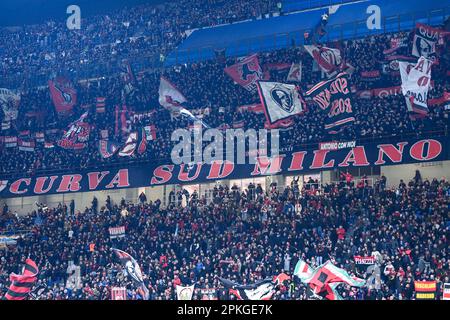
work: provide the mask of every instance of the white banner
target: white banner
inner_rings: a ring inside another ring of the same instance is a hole
[[[18,115],[18,110],[20,102],[20,96],[12,91],[8,89],[4,88],[0,88],[0,105],[3,111],[4,115],[4,121],[13,121],[17,119]]]
[[[177,296],[177,300],[192,300],[195,284],[194,285],[188,286],[183,286],[177,285],[176,288]]]
[[[110,239],[120,238],[125,237],[125,226],[121,226],[119,227],[113,227],[109,228]]]
[[[428,113],[427,101],[428,91],[431,81],[431,67],[433,62],[424,57],[420,57],[415,65],[411,63],[400,61],[399,64],[402,83],[402,92],[406,99],[406,103],[409,111],[424,114]]]

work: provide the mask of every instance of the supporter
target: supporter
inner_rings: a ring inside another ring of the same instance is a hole
[[[105,78],[92,81],[88,84],[76,84],[79,100],[72,117],[66,118],[58,116],[51,101],[48,89],[38,89],[30,87],[22,93],[18,119],[14,127],[2,131],[1,136],[18,135],[23,131],[30,130],[32,135],[36,132],[45,132],[47,142],[56,143],[70,122],[77,119],[86,108],[92,109],[88,122],[94,124],[87,147],[83,150],[75,151],[65,150],[58,147],[45,148],[43,143],[38,143],[34,152],[20,151],[16,148],[3,147],[0,156],[0,175],[8,177],[26,174],[33,175],[43,171],[87,168],[126,162],[168,161],[173,144],[169,141],[171,134],[176,128],[189,126],[189,121],[179,118],[172,120],[170,114],[158,105],[158,91],[160,72],[140,72],[139,66],[132,63],[137,81],[134,91],[125,97],[127,108],[128,130],[136,130],[146,125],[156,125],[156,141],[150,142],[145,154],[122,158],[115,156],[105,159],[100,156],[97,145],[101,131],[106,130],[111,138],[123,143],[128,135],[115,132],[115,105],[120,104],[124,82],[119,70]],[[404,97],[399,95],[366,99],[354,94],[352,100],[357,121],[336,135],[328,135],[323,128],[324,115],[311,106],[305,114],[299,117],[292,127],[280,133],[280,145],[289,145],[297,148],[322,141],[345,139],[357,139],[361,141],[391,137],[416,137],[431,133],[444,134],[449,126],[449,117],[440,106],[430,106],[430,112],[427,117],[413,121],[407,115]],[[259,97],[234,84],[224,72],[222,63],[211,60],[163,70],[162,74],[175,83],[188,99],[186,107],[193,110],[208,107],[212,110],[203,118],[212,128],[242,120],[246,123],[244,129],[251,128],[256,129],[264,127],[265,117],[248,111],[238,111],[238,106],[259,102]],[[381,68],[382,52],[389,44],[391,35],[379,36],[342,42],[343,50],[349,62],[356,67],[351,79],[352,85],[358,90],[380,86],[388,87],[400,84],[400,77],[382,73],[380,83],[362,81],[358,71]],[[262,67],[268,63],[289,63],[301,57],[303,66],[303,77],[300,85],[303,91],[320,81],[320,72],[312,71],[312,58],[301,48],[296,47],[259,54]],[[439,65],[433,67],[434,88],[429,91],[430,97],[440,97],[448,88],[445,66],[449,63],[444,55]],[[100,115],[95,112],[94,103],[97,96],[106,96],[106,112]],[[272,80],[285,81],[288,70],[269,72]],[[235,58],[229,58],[226,63],[233,64]],[[74,75],[73,80],[81,80],[80,75]],[[48,133],[54,129],[58,133]]]
[[[129,203],[122,207],[113,204],[110,211],[103,205],[96,216],[91,207],[75,215],[65,216],[63,205],[40,212],[42,224],[35,225],[36,211],[27,216],[2,215],[1,229],[18,230],[30,230],[29,234],[3,252],[0,261],[0,295],[4,295],[8,285],[8,274],[18,272],[25,257],[29,256],[35,259],[40,268],[39,282],[45,289],[38,295],[37,299],[109,299],[111,286],[127,286],[129,299],[138,297],[134,283],[122,274],[120,265],[108,248],[118,247],[132,254],[141,266],[152,299],[176,299],[176,293],[172,286],[177,284],[188,285],[195,283],[197,289],[214,288],[214,295],[224,299],[231,299],[220,285],[216,275],[245,284],[285,271],[291,272],[300,256],[313,267],[330,259],[352,274],[369,280],[367,286],[353,290],[343,289],[345,296],[350,299],[414,299],[414,280],[429,280],[448,281],[449,269],[445,223],[449,213],[450,199],[446,192],[450,187],[448,180],[423,181],[405,186],[403,197],[398,198],[391,189],[377,190],[368,184],[364,186],[367,196],[358,193],[356,186],[341,188],[336,184],[326,192],[311,194],[303,188],[299,198],[287,200],[280,195],[270,199],[270,191],[263,194],[265,204],[251,199],[244,201],[235,198],[232,189],[222,188],[222,193],[216,193],[214,197],[229,200],[218,202],[189,201],[184,208],[179,205],[163,205],[151,202],[135,204]],[[69,261],[80,267],[82,289],[65,288]],[[375,251],[379,252],[378,262],[367,270],[353,267],[353,255],[369,255]],[[291,291],[275,295],[275,299],[305,299],[305,287],[297,283]],[[126,225],[126,238],[109,239],[108,228]],[[299,213],[295,215],[280,214],[276,207],[294,203]],[[265,223],[260,223],[260,215],[264,207],[267,216]],[[443,294],[441,285],[437,296]],[[179,224],[177,237],[174,231]],[[437,189],[444,191],[436,194]]]

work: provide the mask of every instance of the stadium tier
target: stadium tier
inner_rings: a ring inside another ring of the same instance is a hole
[[[72,5],[53,17],[48,12],[59,12],[60,3],[36,20],[0,28],[0,298],[13,300],[450,300],[448,245],[450,198],[450,106],[449,3],[444,1],[240,0],[162,1],[115,2],[105,11],[101,4]],[[7,0],[0,13],[11,11],[15,3]]]

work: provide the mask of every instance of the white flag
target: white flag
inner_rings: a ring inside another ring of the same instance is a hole
[[[160,80],[159,95],[159,102],[161,106],[172,112],[179,112],[183,108],[182,104],[186,102],[187,100],[181,92],[171,83],[162,76]]]
[[[295,115],[300,114],[304,111],[304,102],[296,88],[296,86],[291,84],[285,84],[276,82],[258,81],[258,87],[259,93],[263,107],[265,108],[268,122],[272,124],[280,120],[286,119]]]
[[[302,77],[302,64],[301,62],[299,63],[292,63],[287,77],[287,81],[300,82]]]
[[[401,61],[399,62],[399,66],[402,82],[402,92],[406,99],[408,111],[423,114],[428,114],[427,99],[428,91],[431,81],[431,67],[433,62],[421,56],[418,60],[417,64]]]
[[[120,151],[119,151],[118,155],[122,157],[129,156],[133,155],[136,149],[137,145],[138,136],[137,132],[133,132],[131,133],[130,133],[124,145]]]
[[[195,284],[194,284],[190,286],[183,286],[177,285],[176,288],[177,296],[177,300],[192,300]]]

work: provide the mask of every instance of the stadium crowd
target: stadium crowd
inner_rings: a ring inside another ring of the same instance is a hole
[[[175,286],[197,284],[194,299],[202,299],[201,289],[211,289],[214,298],[233,299],[217,281],[218,276],[243,284],[251,284],[258,280],[284,272],[291,276],[299,257],[315,267],[329,259],[352,274],[368,280],[363,288],[351,288],[344,285],[339,289],[344,299],[359,300],[367,299],[388,300],[414,299],[414,280],[436,280],[438,285],[437,297],[441,297],[442,284],[449,281],[448,239],[450,200],[450,183],[442,179],[426,180],[418,174],[408,183],[401,181],[397,188],[386,189],[386,180],[378,180],[375,185],[344,180],[340,183],[327,185],[320,189],[308,184],[300,191],[295,178],[292,185],[282,189],[273,186],[267,191],[253,185],[244,190],[219,186],[213,189],[209,200],[195,192],[190,195],[186,190],[172,195],[166,207],[160,200],[153,202],[141,195],[136,204],[123,200],[116,204],[109,198],[104,205],[94,199],[90,208],[78,208],[75,203],[59,205],[55,208],[48,208],[43,204],[38,204],[38,209],[25,216],[15,215],[4,205],[0,221],[0,231],[29,230],[15,245],[3,250],[0,259],[0,296],[5,295],[8,285],[8,277],[11,272],[19,272],[25,258],[32,257],[41,270],[32,297],[39,299],[109,299],[111,286],[126,286],[128,299],[142,299],[132,281],[122,273],[120,265],[109,249],[115,247],[130,253],[140,264],[152,300],[176,298]],[[306,287],[296,279],[280,287],[273,299],[306,299]],[[368,267],[355,264],[354,256],[370,256],[375,254],[379,256],[374,264]],[[126,226],[125,238],[110,239],[108,227]],[[69,268],[69,261],[80,267],[80,282],[67,280],[74,270]]]
[[[154,159],[168,159],[173,145],[169,138],[175,129],[191,125],[193,121],[180,117],[173,119],[168,111],[159,106],[158,99],[159,82],[161,75],[172,81],[187,98],[186,107],[193,112],[200,111],[203,115],[203,119],[210,127],[228,128],[237,123],[243,123],[244,128],[264,128],[265,120],[264,114],[257,114],[239,107],[260,102],[257,93],[252,93],[237,85],[224,73],[223,68],[234,63],[236,59],[230,58],[224,62],[220,60],[193,63],[155,72],[135,72],[137,80],[132,91],[124,95],[123,72],[89,82],[83,82],[76,85],[78,102],[71,117],[64,118],[57,115],[48,88],[29,88],[22,94],[18,119],[12,127],[1,132],[2,136],[15,136],[24,131],[45,132],[47,142],[53,144],[60,138],[70,122],[74,121],[86,110],[90,111],[88,121],[93,125],[87,146],[84,150],[72,151],[59,148],[45,148],[45,143],[38,143],[34,152],[21,151],[16,148],[3,148],[0,158],[0,174],[12,176],[26,172],[30,175],[43,170],[74,169],[113,163],[147,161]],[[334,43],[329,46],[340,46],[346,60],[355,68],[351,80],[354,91],[352,102],[357,121],[336,135],[330,136],[324,129],[324,113],[318,112],[317,107],[311,105],[304,114],[295,118],[295,124],[281,132],[281,145],[297,146],[335,139],[366,139],[397,136],[417,136],[425,133],[436,132],[440,134],[447,132],[450,119],[442,106],[430,106],[430,112],[425,118],[412,121],[407,114],[404,98],[400,93],[367,99],[360,93],[369,88],[387,88],[401,85],[399,74],[380,72],[380,78],[369,81],[361,78],[361,71],[382,70],[384,50],[390,47],[390,37],[408,37],[407,33],[377,36]],[[98,142],[102,130],[107,130],[111,140],[122,142],[128,137],[122,131],[116,132],[115,105],[127,105],[127,132],[149,125],[156,125],[156,140],[152,141],[144,154],[122,158],[115,156],[104,160],[98,151]],[[303,48],[295,47],[259,54],[261,66],[272,80],[285,81],[289,68],[281,70],[270,70],[269,65],[295,62],[301,60],[303,64],[303,77],[300,85],[303,92],[319,81],[321,72],[314,67],[312,58]],[[429,99],[441,97],[450,89],[447,75],[448,55],[442,54],[440,62],[432,68],[433,89],[429,93]],[[95,97],[106,97],[106,113],[96,113]],[[409,48],[401,48],[397,54],[405,54]]]
[[[275,1],[269,0],[252,1],[248,0],[216,0],[194,1],[181,0],[174,3],[169,2],[155,6],[150,4],[128,7],[102,15],[82,17],[81,30],[69,30],[66,26],[67,15],[63,12],[59,20],[46,22],[42,24],[0,28],[0,39],[2,43],[0,68],[2,76],[0,86],[44,85],[52,74],[63,70],[72,72],[74,77],[80,79],[98,77],[117,72],[114,62],[124,58],[133,60],[157,62],[186,37],[188,30],[256,18],[276,11]]]

